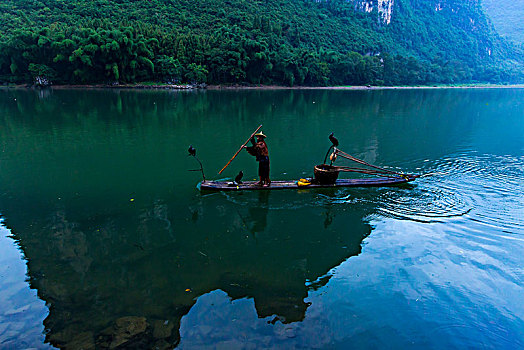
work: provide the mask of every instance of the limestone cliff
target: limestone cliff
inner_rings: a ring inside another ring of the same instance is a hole
[[[428,5],[436,12],[446,12],[453,15],[460,16],[466,16],[472,26],[477,22],[474,17],[479,12],[480,6],[480,0],[466,0],[462,1],[452,0],[436,0],[425,2],[425,4],[420,1],[410,0],[398,0],[398,3],[393,0],[351,0],[355,5],[355,9],[363,12],[370,13],[376,10],[379,22],[386,25],[390,24],[392,19],[393,13],[398,10],[399,6],[409,9],[415,9],[422,8]]]
[[[380,22],[387,25],[390,24],[394,2],[394,0],[355,0],[355,7],[359,10],[366,12],[372,12],[376,9],[378,16]]]

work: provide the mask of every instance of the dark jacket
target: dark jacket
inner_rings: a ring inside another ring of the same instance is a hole
[[[255,156],[257,161],[261,161],[263,159],[267,159],[268,155],[268,149],[267,145],[264,141],[256,142],[252,139],[251,141],[253,145],[253,146],[247,148],[248,153],[254,156]]]

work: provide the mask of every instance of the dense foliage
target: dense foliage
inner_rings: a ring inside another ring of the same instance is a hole
[[[386,23],[377,11],[376,0],[338,0],[322,1],[300,0],[163,0],[4,0],[0,4],[0,82],[34,82],[36,76],[60,84],[105,83],[129,83],[143,81],[230,83],[299,85],[399,85],[478,82],[515,82],[523,79],[522,65],[515,50],[494,34],[476,1],[443,0],[439,1],[395,0],[390,23]],[[369,12],[363,11],[361,6],[367,2],[375,7]]]

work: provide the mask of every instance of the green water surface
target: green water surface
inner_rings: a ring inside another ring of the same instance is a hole
[[[43,90],[0,89],[0,211],[4,226],[0,248],[4,252],[0,274],[0,347],[111,348],[360,348],[524,348],[523,268],[524,253],[524,89],[371,90],[367,91],[310,90],[223,91]],[[186,155],[189,144],[195,147],[208,179],[231,179],[242,169],[245,181],[257,178],[257,163],[243,151],[221,175],[216,174],[260,123],[268,139],[272,180],[311,177],[314,165],[321,163],[330,144],[327,136],[333,131],[340,141],[340,149],[366,161],[401,171],[426,175],[410,185],[381,188],[215,193],[201,193],[196,186],[201,180],[196,160]]]

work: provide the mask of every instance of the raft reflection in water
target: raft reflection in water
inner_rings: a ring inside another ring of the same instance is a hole
[[[30,210],[21,210],[29,204],[21,198],[2,202],[6,225],[11,229],[27,260],[31,287],[37,289],[39,297],[47,302],[50,312],[44,323],[47,331],[46,341],[61,348],[93,347],[104,348],[156,346],[160,348],[172,347],[180,341],[179,329],[181,319],[195,303],[199,296],[220,288],[232,298],[253,298],[258,316],[286,323],[304,320],[308,304],[304,301],[309,290],[319,288],[329,280],[328,272],[350,256],[359,254],[361,241],[372,229],[362,220],[369,212],[368,208],[356,206],[346,210],[306,204],[292,204],[314,202],[316,194],[286,194],[287,202],[278,194],[262,193],[198,196],[182,211],[178,202],[158,199],[142,207],[133,201],[119,206],[91,202],[63,204],[50,207],[44,203],[33,202]]]

